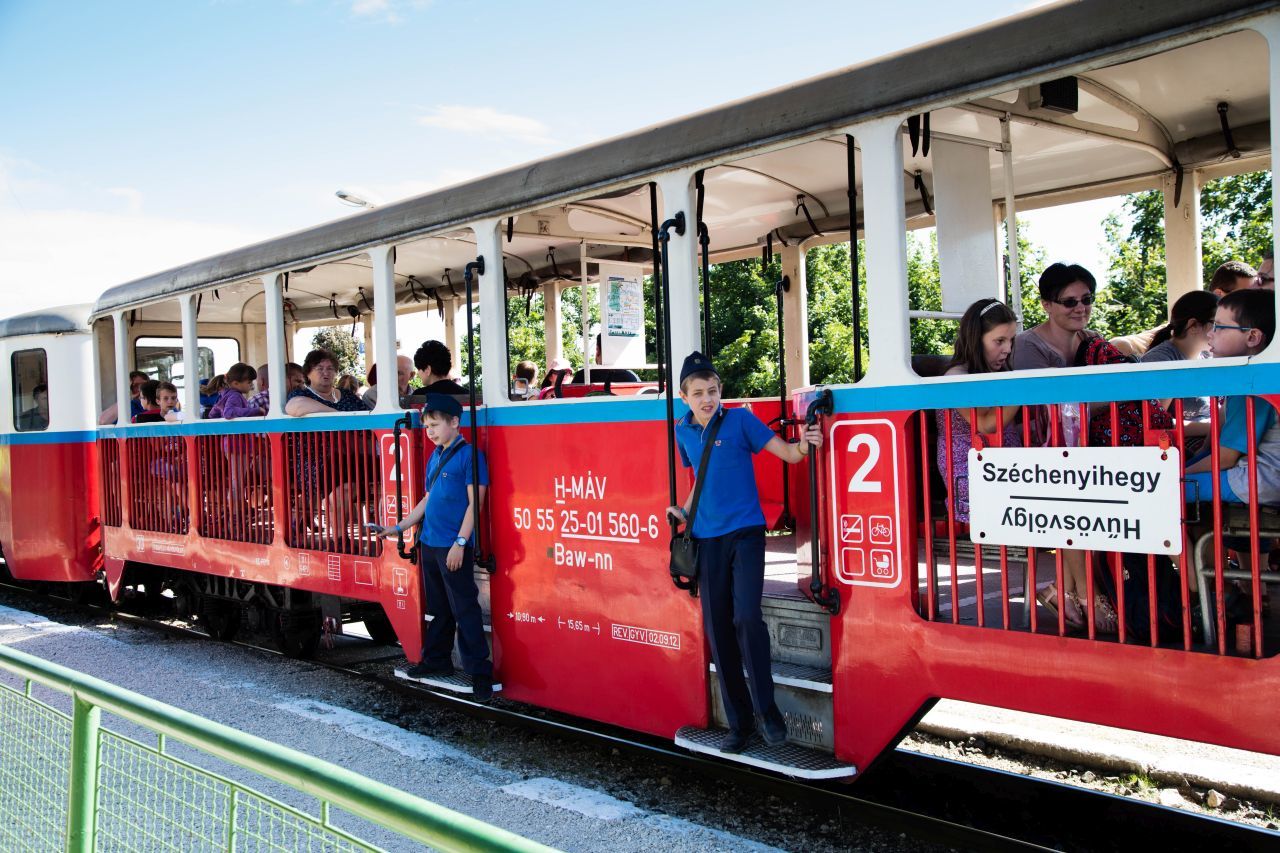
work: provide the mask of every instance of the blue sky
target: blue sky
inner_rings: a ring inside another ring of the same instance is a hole
[[[0,268],[0,314],[92,298],[113,284],[212,253],[322,222],[347,213],[332,195],[341,186],[390,201],[872,58],[1022,11],[1035,3],[982,0],[965,4],[920,1],[888,12],[883,4],[726,2],[678,4],[539,3],[375,0],[59,3],[0,0]]]

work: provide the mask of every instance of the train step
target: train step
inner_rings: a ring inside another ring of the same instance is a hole
[[[727,733],[727,729],[686,726],[678,730],[674,740],[675,744],[691,751],[716,756],[727,760],[768,770],[795,778],[810,779],[831,779],[853,777],[859,772],[855,766],[837,761],[829,753],[788,743],[778,746],[767,746],[759,736],[753,739],[742,753],[724,754],[717,747]]]
[[[396,668],[393,674],[398,678],[421,683],[437,689],[468,695],[474,693],[471,677],[465,674],[457,673],[446,676],[437,675],[419,678],[411,678],[405,668]],[[502,684],[495,681],[492,688],[495,694],[502,690]]]
[[[831,669],[781,661],[773,661],[771,667],[774,684],[828,694],[833,692]],[[716,673],[716,666],[713,661],[709,666],[709,672]]]

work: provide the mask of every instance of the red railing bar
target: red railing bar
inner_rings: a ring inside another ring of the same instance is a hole
[[[1255,428],[1255,398],[1248,395],[1245,399],[1247,431],[1247,451],[1249,502],[1248,506],[1250,530],[1251,568],[1251,586],[1253,615],[1252,626],[1253,653],[1255,658],[1262,657],[1262,633],[1260,569],[1262,560],[1259,537],[1260,524],[1259,513],[1259,495],[1257,477],[1257,453]]]
[[[957,561],[955,507],[956,503],[953,472],[952,425],[951,411],[947,410],[944,422],[944,450],[948,499],[948,532],[950,559],[950,606],[953,625],[959,623],[958,566]]]
[[[933,550],[933,522],[931,512],[931,471],[936,462],[936,453],[930,458],[930,444],[928,440],[928,411],[923,409],[919,412],[920,428],[920,451],[922,467],[922,480],[925,554],[927,577],[927,617],[930,622],[936,619],[936,560]],[[811,508],[811,514],[816,513],[816,509]]]
[[[1219,655],[1226,654],[1224,591],[1223,560],[1222,509],[1220,481],[1220,454],[1218,413],[1215,406],[1211,411],[1210,427],[1211,479],[1211,488],[1214,525],[1214,556],[1217,628]],[[1208,603],[1201,602],[1202,609]],[[1248,431],[1252,430],[1251,423]]]

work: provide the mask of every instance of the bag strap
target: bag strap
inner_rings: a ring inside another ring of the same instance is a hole
[[[430,478],[426,487],[425,492],[429,492],[441,474],[445,466],[450,460],[467,442],[464,440],[458,440],[441,455],[439,464],[435,471]]]
[[[709,430],[705,435],[704,444],[700,459],[690,506],[686,518],[687,524],[684,536],[691,536],[694,520],[698,506],[712,449],[715,445],[715,440],[725,416],[725,410],[721,408]]]

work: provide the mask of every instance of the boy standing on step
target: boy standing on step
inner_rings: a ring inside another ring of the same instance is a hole
[[[423,521],[419,552],[421,577],[428,611],[431,616],[421,661],[407,670],[409,678],[451,675],[455,634],[465,672],[471,676],[475,699],[488,702],[492,695],[492,669],[473,570],[475,511],[482,505],[487,491],[488,477],[484,456],[465,441],[458,430],[462,404],[451,395],[427,393],[422,415],[427,436],[436,446],[426,466],[427,493],[397,526],[376,529],[379,534],[390,537]],[[479,454],[478,489],[473,476],[472,453]]]
[[[774,700],[769,639],[761,608],[765,560],[765,519],[760,505],[751,456],[765,449],[788,463],[798,463],[823,442],[820,426],[807,426],[799,444],[787,443],[746,408],[725,409],[721,404],[722,379],[708,358],[696,351],[685,360],[680,375],[680,397],[691,410],[675,424],[682,465],[692,467],[702,459],[705,438],[714,430],[714,439],[693,520],[692,535],[698,546],[699,587],[705,625],[730,729],[719,746],[722,753],[740,753],[754,734],[758,716],[764,739],[772,747],[786,742],[786,722]],[[684,506],[669,506],[667,515],[682,525],[689,522],[693,491]]]

